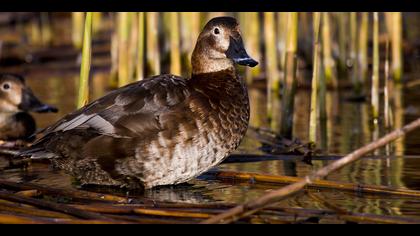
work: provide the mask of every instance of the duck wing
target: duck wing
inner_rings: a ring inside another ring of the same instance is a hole
[[[63,132],[74,129],[88,129],[93,130],[101,134],[117,137],[136,137],[143,134],[145,130],[156,129],[160,129],[159,115],[168,111],[173,107],[182,103],[189,94],[185,79],[171,75],[160,75],[131,84],[114,91],[59,121],[54,125],[45,130],[44,135],[54,132]]]
[[[51,136],[59,135],[70,131],[95,133],[115,138],[137,138],[152,133],[156,133],[163,129],[165,125],[162,122],[161,117],[183,103],[190,94],[187,88],[187,83],[186,79],[172,75],[159,75],[126,86],[113,91],[101,98],[66,116],[51,126],[40,132],[44,136],[36,141],[31,147],[35,147],[51,138]]]

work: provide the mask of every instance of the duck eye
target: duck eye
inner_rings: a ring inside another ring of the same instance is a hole
[[[9,83],[4,83],[2,86],[3,90],[9,90],[11,86],[10,85]]]
[[[214,34],[220,34],[220,32],[219,28],[215,28],[214,30]]]

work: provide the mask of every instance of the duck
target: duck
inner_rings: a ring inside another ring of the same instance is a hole
[[[64,117],[43,131],[42,136],[29,147],[18,153],[22,157],[29,157],[33,160],[40,159],[50,159],[53,167],[65,170],[74,177],[75,182],[83,186],[109,186],[132,189],[150,189],[157,186],[175,185],[187,182],[220,163],[238,147],[248,128],[250,109],[247,89],[244,79],[238,75],[235,64],[252,67],[259,63],[250,57],[245,49],[237,20],[232,17],[215,17],[207,23],[199,35],[191,58],[192,70],[190,78],[186,78],[170,74],[162,74],[138,81],[117,89]]]
[[[5,141],[16,141],[18,140],[29,141],[34,138],[33,135],[36,131],[36,124],[35,120],[29,112],[36,112],[40,113],[53,112],[59,112],[56,107],[43,103],[35,96],[30,87],[26,85],[24,77],[16,74],[2,73],[0,76],[0,140]]]

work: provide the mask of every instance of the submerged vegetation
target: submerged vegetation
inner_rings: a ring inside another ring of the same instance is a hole
[[[153,197],[135,194],[129,199],[122,194],[97,194],[93,191],[71,190],[46,187],[30,183],[18,185],[12,181],[0,180],[0,211],[14,212],[10,215],[0,213],[0,222],[17,223],[52,223],[54,218],[59,223],[224,223],[230,222],[253,223],[309,223],[313,220],[346,223],[418,223],[420,219],[376,214],[359,214],[323,200],[322,189],[350,191],[352,196],[362,193],[400,196],[417,200],[420,195],[418,191],[405,188],[401,175],[403,169],[402,160],[391,160],[390,156],[406,155],[406,134],[420,126],[418,119],[406,119],[406,113],[416,109],[405,106],[403,88],[420,84],[406,75],[418,69],[418,59],[414,66],[406,58],[418,54],[419,46],[416,35],[409,37],[404,21],[409,17],[402,13],[360,12],[278,12],[205,13],[191,12],[120,12],[114,13],[74,12],[60,17],[69,21],[68,44],[72,48],[62,54],[77,55],[76,69],[80,74],[75,92],[77,99],[74,106],[81,107],[109,90],[161,73],[190,76],[191,54],[201,28],[212,17],[227,15],[239,19],[247,53],[261,63],[257,68],[237,68],[250,89],[251,105],[250,132],[256,132],[256,137],[244,141],[244,146],[250,143],[259,149],[255,160],[245,154],[236,159],[233,155],[225,161],[235,162],[231,171],[222,169],[205,173],[204,180],[214,179],[236,186],[244,186],[243,197],[234,204],[210,204],[188,199],[187,203],[156,201]],[[34,18],[37,24],[30,21],[28,29],[24,29],[23,23],[19,26],[32,47],[37,49],[57,45],[54,30],[64,30],[54,25],[53,16],[46,12]],[[383,163],[374,159],[363,160],[367,167],[354,163],[354,168],[346,169],[347,182],[321,179],[367,154],[386,155],[387,160]],[[303,207],[286,207],[274,205],[296,193],[305,193],[297,196],[309,198],[319,208]],[[258,171],[252,160],[264,167],[270,174],[246,173],[239,165],[249,165],[244,169]],[[302,173],[296,166],[303,156],[305,163],[311,163],[310,171]],[[257,185],[258,196],[246,195],[251,184]],[[350,154],[334,162],[330,162],[331,154]],[[336,130],[344,123],[351,127],[348,132]],[[274,161],[285,153],[290,155],[280,163]],[[55,204],[45,204],[44,199],[59,199]],[[61,86],[59,82],[48,86],[57,91]],[[0,67],[2,64],[2,56],[11,51],[0,50]],[[361,180],[365,183],[372,179],[374,184],[348,183]],[[238,189],[228,190],[229,194],[237,196]],[[315,160],[319,153],[325,154],[325,159]],[[69,198],[69,204],[60,203],[61,198]],[[36,62],[36,58],[26,57],[25,61]],[[387,184],[381,171],[386,171]],[[365,173],[374,173],[363,180]],[[349,103],[353,105],[342,105],[339,109],[339,103]],[[384,135],[393,130],[397,130],[381,139]],[[104,90],[95,94],[99,86]],[[266,189],[277,189],[266,194]],[[416,120],[404,128],[405,123]],[[282,189],[278,185],[290,184]]]

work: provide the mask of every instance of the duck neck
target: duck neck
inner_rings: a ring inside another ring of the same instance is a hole
[[[229,59],[224,58],[222,59],[213,59],[209,58],[205,60],[193,60],[192,67],[192,76],[203,74],[216,73],[220,71],[232,71],[233,74],[236,75],[236,70],[233,62]]]

